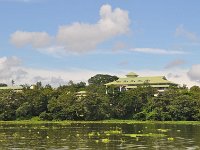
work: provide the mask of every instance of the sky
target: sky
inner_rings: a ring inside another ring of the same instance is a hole
[[[155,0],[99,0],[97,1],[90,0],[0,0],[0,83],[7,83],[9,86],[14,79],[16,85],[25,84],[32,84],[40,81],[44,84],[49,84],[56,86],[67,84],[70,79],[75,82],[86,81],[91,77],[99,73],[104,74],[116,75],[122,77],[129,72],[134,72],[142,76],[166,76],[167,79],[181,85],[185,84],[189,87],[196,85],[200,86],[200,29],[200,20],[198,14],[200,14],[200,0],[194,0],[190,1],[186,0],[169,0],[165,1]]]

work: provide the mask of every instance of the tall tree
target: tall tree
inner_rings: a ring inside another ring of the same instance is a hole
[[[3,83],[0,83],[0,87],[7,87],[7,84]]]
[[[91,85],[97,85],[97,86],[106,84],[107,83],[117,80],[119,78],[117,76],[113,76],[105,74],[98,74],[92,77],[88,80],[89,85],[93,84]]]

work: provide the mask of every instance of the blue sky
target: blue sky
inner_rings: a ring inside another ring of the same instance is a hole
[[[41,80],[45,84],[49,83],[54,85],[63,84],[70,80],[79,81],[85,81],[90,77],[98,73],[103,73],[122,76],[128,72],[133,71],[141,75],[165,75],[169,80],[190,86],[195,85],[200,85],[200,63],[199,59],[200,55],[200,31],[198,30],[200,26],[200,19],[198,18],[200,2],[199,0],[188,1],[184,0],[169,0],[165,1],[155,0],[148,1],[144,0],[98,0],[100,1],[86,0],[84,1],[78,0],[0,0],[0,18],[1,22],[0,31],[0,82],[5,82],[9,84],[13,78],[17,84],[27,83],[30,84]]]

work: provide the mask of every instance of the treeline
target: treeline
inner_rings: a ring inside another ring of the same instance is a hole
[[[70,81],[67,85],[61,86],[55,89],[49,85],[43,86],[41,82],[37,83],[34,89],[30,89],[28,86],[24,86],[23,92],[15,92],[12,90],[0,90],[0,120],[17,120],[30,119],[34,117],[38,117],[42,120],[93,120],[116,119],[152,120],[171,121],[187,120],[188,121],[200,120],[200,89],[197,85],[189,89],[186,87],[171,87],[167,90],[156,97],[153,95],[156,93],[155,89],[146,84],[135,89],[126,91],[120,92],[112,87],[108,88],[108,94],[105,94],[106,88],[104,84],[117,79],[117,76],[103,75],[99,75],[92,77],[88,80],[89,85],[83,82],[77,83]],[[76,92],[86,91],[86,94],[81,95]]]

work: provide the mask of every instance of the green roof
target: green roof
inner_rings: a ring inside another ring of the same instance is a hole
[[[0,87],[0,90],[22,90],[24,88],[20,86],[7,86],[5,87]]]
[[[171,84],[175,84],[171,82],[166,79],[165,76],[152,76],[150,77],[139,77],[131,78],[133,77],[119,78],[118,80],[105,84],[106,85],[122,85],[129,86],[140,85],[146,83],[151,84],[149,85],[154,84],[156,85],[163,84],[161,85],[165,84],[163,85],[168,84],[168,85]]]
[[[151,87],[159,88],[163,88],[171,86],[169,85],[151,85]]]
[[[77,94],[86,94],[88,92],[84,91],[81,91],[77,92]]]
[[[162,88],[169,87],[169,85],[149,85],[152,87],[158,88]],[[133,89],[138,87],[136,86],[127,86],[124,88],[129,89]]]
[[[126,86],[127,89],[130,89],[137,88],[137,86]]]
[[[125,76],[130,77],[137,77],[138,75],[136,73],[132,72],[129,73]]]

